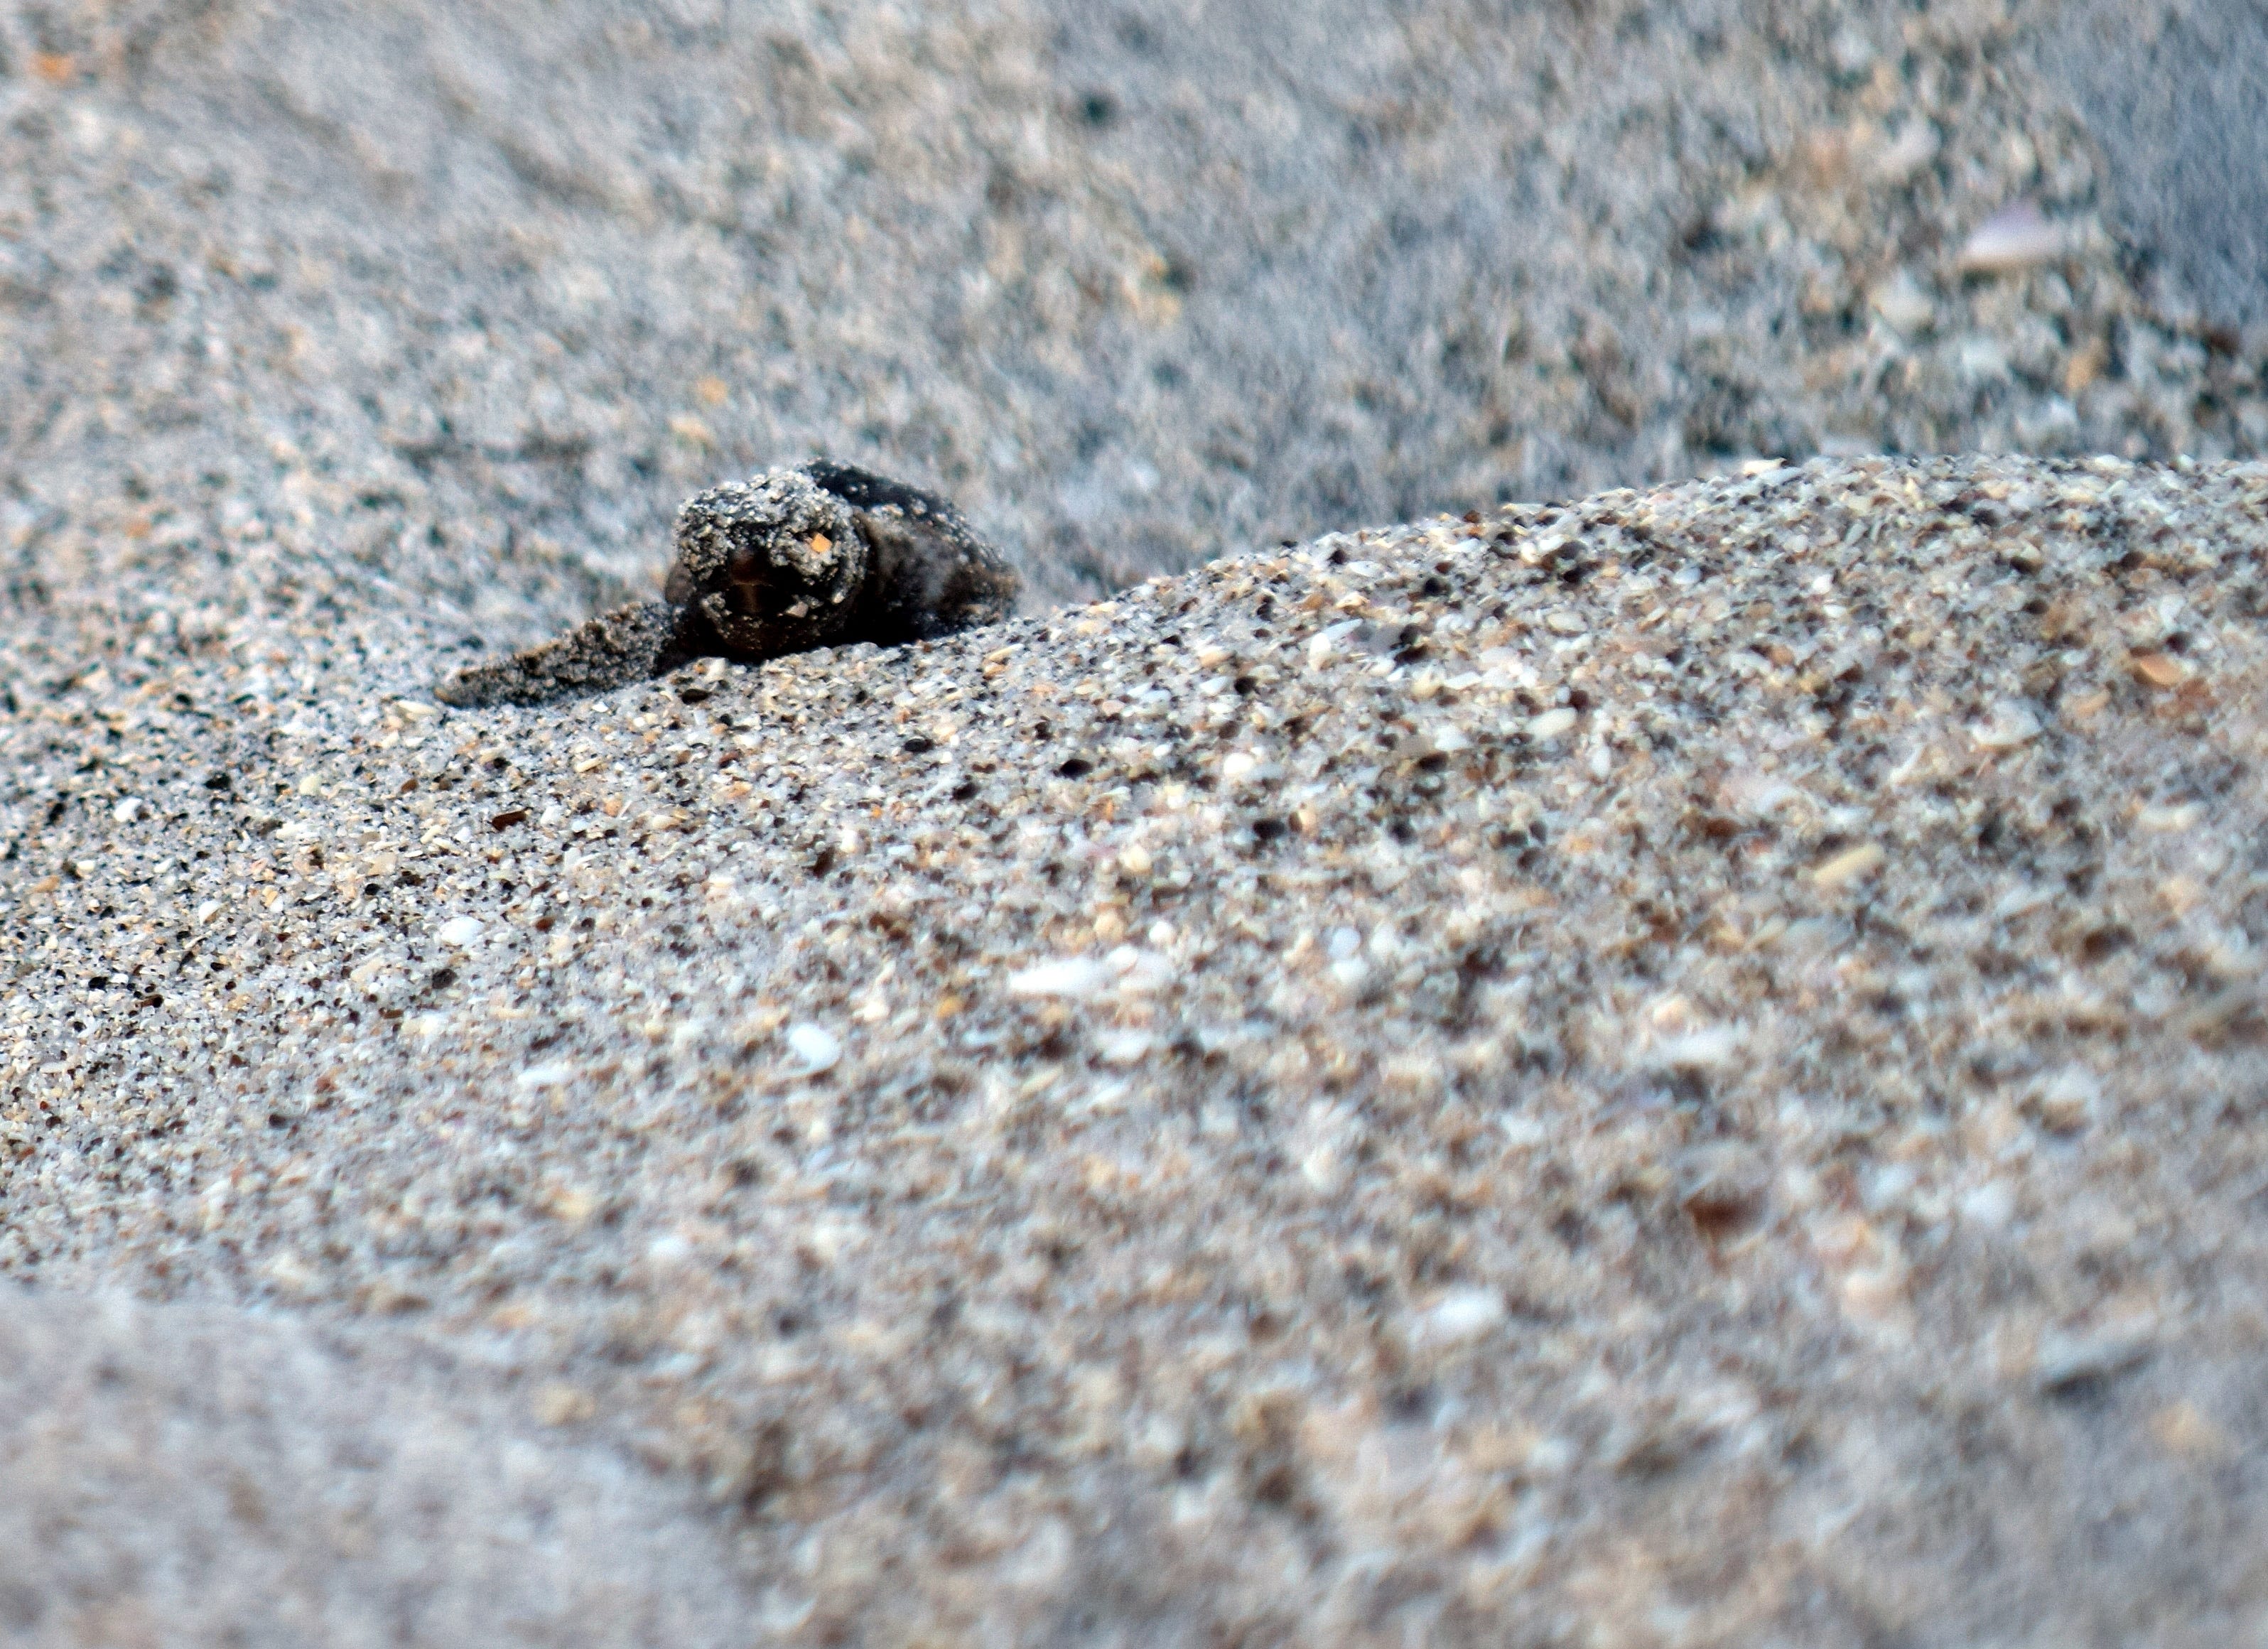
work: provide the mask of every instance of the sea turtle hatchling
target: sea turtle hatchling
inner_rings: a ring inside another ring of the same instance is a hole
[[[1018,578],[998,552],[978,539],[947,501],[850,465],[821,459],[703,491],[681,507],[676,529],[677,558],[660,600],[636,604],[593,617],[563,637],[509,658],[455,672],[437,688],[437,697],[449,705],[534,704],[611,688],[666,673],[693,659],[717,655],[747,664],[815,648],[867,642],[887,646],[944,635],[1005,618],[1017,595]]]

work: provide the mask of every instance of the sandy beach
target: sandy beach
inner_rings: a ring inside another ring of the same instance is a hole
[[[2263,1016],[2268,343],[2235,299],[2140,246],[2124,196],[2146,108],[2095,131],[2042,10],[1491,11],[1178,13],[580,4],[11,11],[0,32],[0,1638],[12,1643],[2228,1644],[2263,1631]],[[823,449],[949,492],[1023,571],[1020,615],[937,643],[726,664],[533,709],[446,709],[442,674],[659,587],[674,506],[699,487]]]

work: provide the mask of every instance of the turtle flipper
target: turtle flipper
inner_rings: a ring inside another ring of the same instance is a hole
[[[443,703],[462,708],[504,704],[530,705],[603,691],[654,677],[708,650],[698,645],[699,620],[685,609],[667,602],[646,602],[619,608],[588,620],[563,637],[505,659],[456,671],[439,684],[435,695]]]

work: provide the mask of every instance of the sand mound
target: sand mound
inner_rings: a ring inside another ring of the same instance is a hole
[[[699,669],[601,701],[459,715],[348,687],[346,663],[376,636],[311,571],[300,617],[232,635],[150,626],[91,671],[14,655],[5,759],[6,1265],[47,1284],[190,1294],[314,1321],[371,1382],[401,1366],[448,1402],[552,1428],[567,1475],[613,1445],[703,1501],[688,1539],[725,1539],[746,1607],[815,1639],[1541,1639],[1918,1641],[2220,1630],[2242,1613],[2260,1538],[2259,935],[2267,478],[2257,468],[1858,460],[1326,539],[936,645]],[[419,1551],[414,1523],[379,1529],[379,1552]]]

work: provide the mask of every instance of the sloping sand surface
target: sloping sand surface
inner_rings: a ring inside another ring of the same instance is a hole
[[[729,1539],[731,1581],[774,1630],[858,1639],[1454,1641],[2223,1638],[2250,1618],[2260,1531],[2260,853],[2265,475],[2257,468],[1859,460],[1328,539],[932,646],[704,667],[604,701],[464,715],[339,683],[372,628],[310,573],[300,618],[233,637],[150,627],[91,672],[14,655],[7,909],[7,1264],[46,1285],[188,1294],[320,1323],[367,1381],[394,1369],[556,1437],[560,1474],[612,1447],[659,1468],[693,1540]],[[86,1442],[11,1457],[38,1497]],[[365,1424],[314,1405],[293,1421],[325,1439]]]
[[[0,1307],[0,1383],[9,1408],[0,1450],[0,1623],[10,1642],[306,1644],[596,1642],[725,1645],[748,1641],[747,1603],[733,1582],[728,1535],[689,1515],[688,1496],[619,1456],[541,1430],[506,1402],[439,1391],[408,1356],[358,1360],[271,1314],[135,1305],[113,1293],[96,1299],[11,1292]]]

